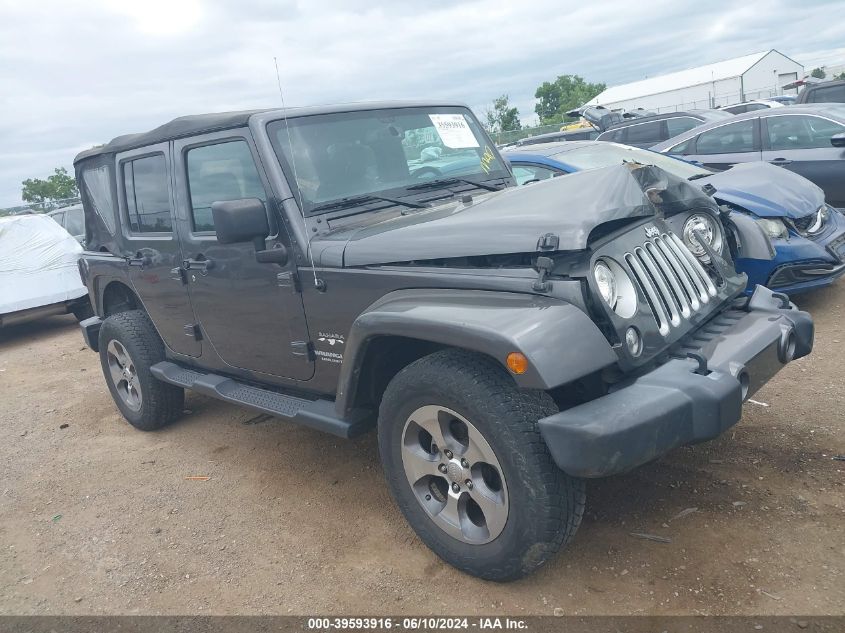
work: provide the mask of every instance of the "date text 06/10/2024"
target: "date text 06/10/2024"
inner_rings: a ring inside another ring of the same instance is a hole
[[[515,618],[483,617],[476,618],[418,617],[392,618],[386,617],[354,618],[309,618],[307,622],[307,629],[320,631],[337,630],[373,630],[384,629],[411,630],[467,630],[471,629],[486,630],[522,630],[527,629],[527,623],[523,620]]]

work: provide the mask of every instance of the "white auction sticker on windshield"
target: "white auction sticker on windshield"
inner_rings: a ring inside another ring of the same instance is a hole
[[[463,114],[430,114],[429,116],[445,146],[454,149],[470,148],[479,147],[479,144],[467,122]]]

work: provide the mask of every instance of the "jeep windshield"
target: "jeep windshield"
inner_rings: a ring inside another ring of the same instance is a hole
[[[501,160],[492,143],[469,110],[461,107],[415,107],[377,110],[366,110],[277,120],[268,125],[271,142],[289,181],[296,184],[304,213],[312,214],[333,210],[361,207],[373,201],[391,202],[415,208],[423,200],[446,197],[472,189],[495,190],[497,181],[510,178],[510,172]]]

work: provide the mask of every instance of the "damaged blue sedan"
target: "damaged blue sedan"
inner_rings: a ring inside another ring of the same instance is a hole
[[[718,173],[684,161],[650,151],[608,142],[575,141],[532,145],[528,148],[516,148],[503,154],[510,163],[518,183],[523,184],[579,171],[609,166],[623,161],[651,164],[701,185],[736,222],[755,223],[762,241],[769,242],[769,258],[760,258],[760,247],[751,249],[757,257],[737,257],[736,269],[749,275],[748,294],[759,284],[787,294],[794,294],[829,285],[845,273],[845,218],[842,211],[828,205],[820,188],[802,176],[767,163],[744,163]],[[707,226],[689,226],[689,242],[695,243],[697,234],[709,239],[715,239],[719,232],[709,231]]]

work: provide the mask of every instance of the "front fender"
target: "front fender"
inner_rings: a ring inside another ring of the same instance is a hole
[[[525,374],[513,376],[521,388],[546,390],[565,384],[614,363],[616,356],[607,340],[587,315],[575,306],[555,298],[526,294],[485,291],[410,289],[389,293],[370,306],[354,321],[347,339],[345,357],[340,374],[336,401],[338,413],[345,415],[351,408],[369,342],[381,336],[401,336],[483,353],[504,364],[510,352],[521,352],[529,359],[529,369]]]
[[[737,258],[762,260],[769,261],[775,258],[775,249],[771,240],[756,221],[751,217],[739,212],[732,212],[728,217],[727,222],[729,226],[737,235],[740,246]]]

